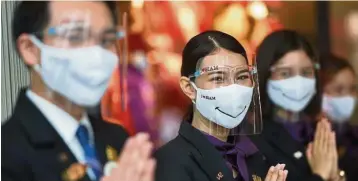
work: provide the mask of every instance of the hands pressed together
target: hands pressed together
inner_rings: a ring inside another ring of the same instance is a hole
[[[313,173],[320,176],[323,180],[328,181],[344,181],[344,178],[340,177],[339,173],[338,164],[338,155],[336,145],[336,141],[335,132],[331,130],[331,126],[327,119],[323,118],[320,122],[318,122],[313,142],[309,143],[306,153],[309,164]]]
[[[275,166],[271,166],[266,176],[265,181],[285,181],[287,177],[288,171],[286,170],[284,170],[285,164],[278,164]]]
[[[151,156],[153,148],[153,144],[149,141],[149,135],[145,133],[139,133],[133,137],[129,138],[126,142],[118,161],[117,162],[117,167],[111,170],[110,174],[102,178],[101,181],[154,181],[154,173],[156,166],[156,162]]]

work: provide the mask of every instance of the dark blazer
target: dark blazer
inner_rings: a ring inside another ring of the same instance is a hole
[[[1,155],[2,159],[1,166],[1,180],[6,181],[58,181],[63,180],[62,176],[71,165],[78,162],[66,144],[40,111],[28,98],[25,94],[26,90],[22,90],[19,96],[13,115],[1,128],[2,139],[1,141],[2,151]],[[128,136],[124,129],[118,126],[96,119],[90,118],[94,133],[95,140],[95,144],[99,159],[103,166],[108,160],[108,156],[105,151],[110,147],[118,153],[120,153],[123,144]],[[89,177],[86,174],[81,180],[90,181]]]
[[[276,163],[286,164],[285,170],[286,169],[288,170],[288,174],[287,181],[324,181],[321,177],[312,173],[305,154],[305,147],[302,143],[298,142],[292,138],[288,131],[280,124],[273,121],[264,121],[263,131],[260,135],[250,136],[251,139],[258,148],[265,156],[270,165],[276,165]]]
[[[193,127],[188,122],[183,121],[180,128],[178,136],[174,139],[159,149],[154,155],[157,160],[156,181],[230,181],[234,181],[232,170],[228,168],[223,158],[213,145],[209,141],[200,131]],[[249,177],[252,181],[253,177],[257,176],[264,180],[269,167],[266,163],[265,159],[261,153],[258,152],[247,158],[246,161],[249,173]],[[253,181],[259,180],[258,178]]]
[[[347,125],[345,132],[340,134],[342,135],[337,135],[338,150],[339,156],[339,165],[341,169],[345,171],[346,177],[346,181],[357,181],[358,179],[358,164],[351,164],[354,163],[358,163],[358,127],[350,125]]]

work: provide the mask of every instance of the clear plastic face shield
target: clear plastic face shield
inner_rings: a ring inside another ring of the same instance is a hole
[[[314,64],[309,61],[306,65],[300,64],[299,66],[295,65],[287,65],[283,64],[271,67],[271,77],[268,81],[267,87],[268,95],[272,102],[281,109],[277,112],[279,117],[284,121],[288,121],[295,122],[300,120],[305,119],[304,115],[300,114],[308,105],[311,101],[316,93],[316,73],[319,68],[319,64]]]
[[[118,41],[124,41],[125,33],[126,30],[125,25],[127,23],[122,20],[126,17],[126,13],[123,16],[120,24],[113,24],[113,22],[108,20],[102,20],[101,18],[95,17],[93,13],[85,11],[79,11],[77,12],[70,12],[66,15],[58,19],[58,23],[46,29],[44,33],[40,33],[40,35],[45,35],[53,47],[71,49],[90,47],[95,46],[99,46],[105,49],[110,50],[114,52]]]
[[[193,102],[196,109],[203,117],[209,120],[207,124],[211,134],[218,135],[249,135],[261,133],[262,129],[261,109],[259,92],[258,75],[255,58],[248,60],[244,56],[237,54],[231,56],[232,52],[227,55],[222,55],[218,53],[206,57],[198,62],[197,71],[192,75],[189,78],[196,92],[196,98]]]
[[[67,106],[74,104],[86,107],[93,107],[98,105],[110,82],[113,73],[119,63],[125,65],[127,61],[127,42],[126,37],[127,31],[125,14],[121,23],[117,25],[110,19],[102,18],[90,12],[83,11],[79,11],[74,13],[69,13],[60,18],[56,19],[58,23],[46,29],[41,33],[31,35],[31,41],[41,50],[41,61],[32,67],[38,72],[46,85],[49,89],[51,94],[55,92],[69,100],[72,103]]]

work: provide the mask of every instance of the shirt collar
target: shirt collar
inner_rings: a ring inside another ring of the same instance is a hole
[[[26,94],[28,97],[38,108],[44,115],[53,127],[66,143],[68,143],[76,139],[76,132],[80,124],[84,125],[88,130],[90,137],[90,141],[93,143],[94,138],[92,126],[86,113],[85,113],[80,121],[78,121],[62,109],[31,91],[32,90],[28,90],[27,89]]]
[[[211,143],[220,151],[227,151],[234,150],[241,153],[239,154],[247,157],[256,153],[257,151],[258,153],[258,148],[254,145],[248,137],[242,135],[238,136],[230,136],[231,139],[232,137],[232,142],[225,142],[218,139],[211,135],[204,133],[204,134]]]

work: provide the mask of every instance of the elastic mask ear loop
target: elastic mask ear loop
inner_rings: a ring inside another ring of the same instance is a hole
[[[196,91],[197,93],[198,89],[197,86],[192,82],[190,82],[193,87]],[[193,104],[195,104],[197,103],[193,100],[191,100]],[[196,97],[197,99],[197,96]]]
[[[43,51],[44,44],[34,35],[30,35],[30,39],[34,44],[35,45],[42,51]],[[41,75],[41,68],[40,63],[38,63],[32,66],[32,67],[35,71]]]
[[[30,35],[30,39],[41,51],[43,49],[44,45],[35,35]]]

